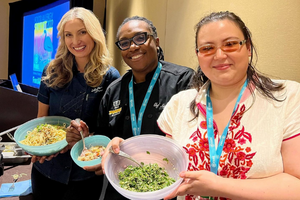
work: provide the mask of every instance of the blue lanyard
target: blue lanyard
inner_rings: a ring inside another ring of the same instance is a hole
[[[216,150],[215,143],[214,135],[213,120],[213,111],[211,99],[209,94],[210,88],[210,84],[207,90],[206,103],[207,101],[206,110],[207,131],[209,145],[210,161],[210,167],[212,172],[216,174],[217,174],[219,163],[220,157],[222,153],[225,140],[227,136],[228,129],[231,119],[231,117],[221,136],[217,149]],[[232,114],[233,115],[246,88],[247,84],[247,80],[246,80],[240,92],[237,100],[234,107]]]
[[[139,112],[138,119],[137,121],[136,115],[134,99],[133,88],[133,74],[129,85],[129,99],[130,111],[131,119],[132,131],[134,136],[140,135],[142,122],[143,116],[145,110],[149,99],[155,84],[157,80],[161,70],[162,66],[160,62],[158,62],[158,66],[153,76],[142,104]]]

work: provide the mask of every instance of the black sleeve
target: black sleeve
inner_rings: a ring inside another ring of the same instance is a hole
[[[96,131],[95,130],[95,134],[102,135],[104,135],[111,138],[110,136],[109,123],[109,114],[108,116],[109,108],[109,95],[110,91],[111,90],[107,89],[100,103],[99,108],[98,123],[98,127]]]
[[[190,88],[191,84],[192,77],[194,73],[194,70],[190,68],[187,68],[184,73],[182,73],[180,78],[177,83],[178,92],[183,90],[188,89]]]

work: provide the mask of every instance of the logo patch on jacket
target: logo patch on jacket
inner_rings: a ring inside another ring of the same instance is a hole
[[[114,110],[110,110],[109,113],[110,116],[115,116],[119,114],[120,114],[120,113],[122,109],[123,108],[119,108],[120,104],[120,100],[116,100],[118,101],[114,101],[113,104]]]
[[[120,104],[120,100],[116,100],[118,101],[114,101],[113,104],[113,105],[115,109],[119,108]]]
[[[120,113],[122,109],[123,108],[118,108],[120,109],[110,110],[109,113],[110,116],[115,116],[119,114],[120,114]]]

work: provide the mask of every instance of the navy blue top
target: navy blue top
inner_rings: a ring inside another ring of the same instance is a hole
[[[49,105],[49,116],[64,116],[72,119],[79,118],[86,122],[91,133],[97,131],[97,121],[99,113],[99,105],[108,85],[120,76],[119,72],[114,67],[110,67],[104,77],[100,86],[94,88],[87,85],[82,73],[80,73],[74,64],[73,69],[73,80],[61,89],[48,88],[42,81],[38,93],[38,101]],[[95,176],[95,172],[87,172],[75,164],[72,160],[70,154],[70,150],[67,153],[61,154],[49,161],[46,161],[42,164],[35,162],[33,166],[40,172],[50,179],[66,184],[71,180],[75,181],[87,179]],[[42,75],[45,76],[46,67]]]

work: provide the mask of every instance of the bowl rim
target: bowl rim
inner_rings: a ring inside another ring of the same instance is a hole
[[[182,147],[178,142],[173,139],[166,136],[159,135],[155,134],[141,134],[143,135],[133,136],[131,137],[122,141],[120,144],[120,149],[122,145],[123,144],[129,142],[132,140],[135,140],[137,138],[142,138],[144,137],[149,138],[149,137],[153,138],[157,138],[161,139],[166,140],[177,145],[178,147],[182,148]]]
[[[47,148],[47,151],[51,150],[54,146],[58,146],[60,150],[59,150],[55,152],[59,152],[62,149],[68,145],[66,139],[64,139],[55,143],[43,146],[32,146],[20,143],[20,141],[24,139],[20,139],[21,136],[20,136],[23,132],[19,131],[25,126],[29,126],[30,123],[36,122],[37,124],[48,123],[50,122],[45,122],[43,121],[52,120],[59,120],[70,121],[65,125],[69,126],[71,122],[71,119],[63,116],[43,116],[45,117],[40,117],[32,119],[24,123],[18,127],[14,134],[15,142],[23,149],[27,152],[32,154],[35,155],[41,156],[44,155],[52,155],[48,153],[41,153],[39,152],[43,149],[40,148]],[[24,135],[24,138],[27,134],[27,131]],[[38,123],[38,121],[41,121],[41,123]],[[34,128],[38,125],[36,125],[32,128]],[[26,149],[26,148],[30,148],[31,149]]]
[[[178,187],[184,178],[179,177],[176,181],[169,186],[166,187],[159,190],[154,191],[150,192],[136,192],[130,191],[120,187],[120,186],[116,184],[112,181],[110,179],[107,175],[107,173],[104,174],[112,186],[116,189],[117,186],[118,190],[122,191],[122,194],[121,192],[117,191],[123,196],[125,195],[123,193],[127,193],[125,194],[129,195],[124,197],[129,198],[135,195],[135,194],[150,195],[159,195],[155,193],[166,193],[169,189],[171,187],[176,185],[176,187]],[[165,136],[154,134],[141,134],[143,135],[134,136],[122,141],[120,144],[120,148],[121,150],[121,146],[132,140],[136,140],[135,139],[144,137],[147,138],[151,137],[152,138],[162,139],[172,143],[176,145],[181,149],[184,156],[184,160],[185,160],[184,164],[185,166],[185,170],[187,170],[188,166],[188,158],[184,151],[183,147],[178,142],[171,138],[169,138]],[[108,154],[104,165],[104,169],[109,168],[108,159],[109,158],[113,155],[109,154]]]
[[[88,166],[92,166],[98,164],[102,162],[102,157],[93,160],[87,161],[81,161],[77,160],[74,156],[75,152],[75,148],[79,146],[82,142],[82,138],[81,140],[77,141],[71,149],[70,151],[70,155],[73,161],[80,167]],[[112,140],[110,138],[104,135],[91,135],[93,136],[86,137],[85,140],[85,142],[87,138],[89,140],[87,141],[94,139],[95,137],[98,138],[102,137],[101,138],[108,141],[105,147],[107,147],[108,143]],[[81,163],[83,164],[83,163],[87,165],[81,165]],[[106,144],[106,141],[105,142]]]

